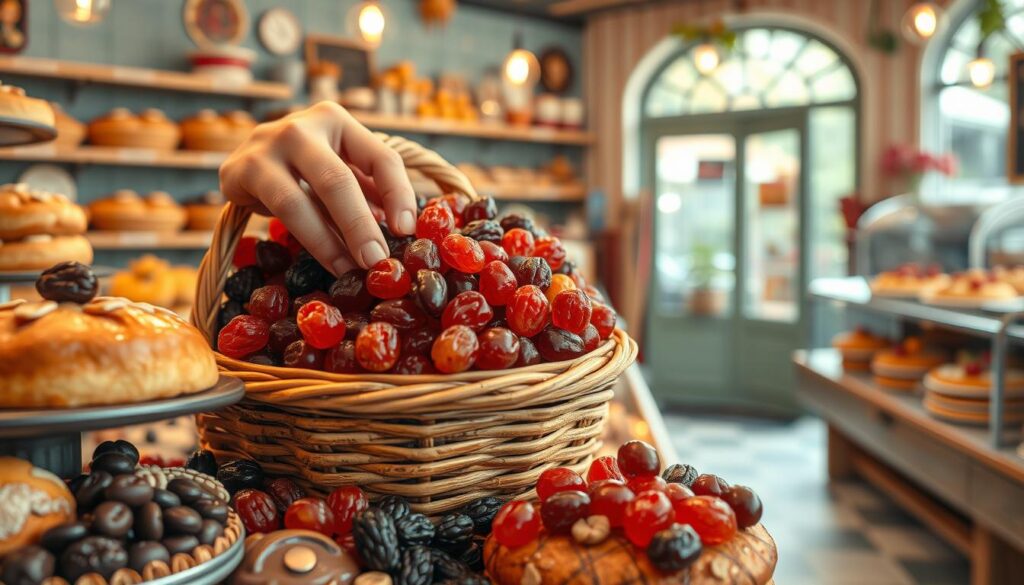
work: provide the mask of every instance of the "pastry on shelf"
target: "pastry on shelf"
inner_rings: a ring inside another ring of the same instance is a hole
[[[869,372],[872,359],[877,352],[891,346],[891,342],[884,337],[876,335],[862,327],[858,327],[852,331],[841,333],[835,336],[832,341],[832,346],[838,350],[842,357],[843,370],[850,371]]]
[[[0,533],[0,559],[23,547],[38,544],[41,537],[47,530],[75,519],[76,501],[62,480],[48,471],[33,466],[30,462],[12,457],[0,457],[0,518],[2,522]]]
[[[179,294],[175,280],[175,275],[167,262],[151,254],[146,254],[130,263],[128,270],[115,273],[111,279],[109,292],[111,296],[127,298],[132,301],[147,303],[166,308],[172,308]]]
[[[997,266],[992,269],[992,273],[994,277],[1013,286],[1019,294],[1024,294],[1024,266]]]
[[[183,147],[190,150],[230,152],[242,143],[257,124],[247,112],[238,110],[221,115],[211,109],[202,109],[195,115],[180,122]]]
[[[42,269],[62,261],[92,262],[93,253],[92,247],[83,235],[86,228],[86,215],[82,208],[72,203],[64,195],[35,190],[25,184],[0,185],[0,271],[25,271]]]
[[[44,300],[36,302],[17,300],[0,305],[0,385],[0,408],[58,408],[143,402],[202,391],[217,384],[218,373],[213,353],[200,333],[172,311],[115,297],[97,297],[98,283],[90,268],[81,264],[68,262],[47,269],[37,282],[35,287]]]
[[[170,307],[180,315],[184,316],[188,315],[195,301],[195,295],[198,278],[198,270],[192,266],[182,265],[171,267],[170,271],[175,287],[175,292],[174,299]]]
[[[926,411],[938,418],[952,422],[981,425],[989,423],[990,395],[993,383],[990,361],[986,355],[961,360],[957,363],[944,364],[929,371],[923,382],[925,393],[923,403]],[[1024,370],[1010,367],[1005,371],[1004,386],[1004,412],[1008,423],[1019,424],[1024,421]]]
[[[92,225],[95,229],[114,231],[136,231],[177,232],[183,228],[187,220],[187,213],[170,195],[161,191],[156,191],[143,198],[133,190],[119,190],[109,197],[94,201],[89,206]]]
[[[949,282],[942,286],[932,287],[922,292],[921,301],[931,304],[959,307],[976,307],[986,303],[1013,301],[1021,296],[1017,289],[1010,283],[1001,279],[997,274],[982,270],[971,270],[953,276]]]
[[[187,215],[187,229],[198,231],[212,231],[216,226],[226,201],[222,193],[218,191],[208,191],[203,195],[186,203],[185,208]]]
[[[59,147],[72,149],[76,148],[82,144],[86,137],[86,125],[65,112],[61,106],[55,102],[51,102],[51,106],[54,112],[57,136],[53,143]]]
[[[24,89],[17,87],[0,83],[0,118],[5,120],[4,136],[0,136],[0,146],[11,146],[41,142],[54,139],[57,132],[55,125],[55,115],[49,102],[39,99],[26,96]]]
[[[948,275],[942,273],[940,267],[936,265],[923,266],[918,264],[909,263],[892,270],[883,272],[875,276],[869,284],[873,295],[885,297],[915,298],[928,290],[946,285],[952,280]]]
[[[908,391],[913,391],[928,371],[946,361],[946,357],[943,352],[925,347],[919,338],[909,337],[889,349],[878,351],[874,356],[871,362],[871,370],[878,385],[890,389]]]
[[[155,149],[163,151],[174,150],[179,143],[181,133],[177,124],[166,117],[159,109],[147,109],[137,116],[125,108],[115,108],[105,115],[93,120],[88,127],[89,143],[100,146]]]

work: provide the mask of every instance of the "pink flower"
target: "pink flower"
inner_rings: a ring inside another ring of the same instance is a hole
[[[883,154],[881,161],[882,170],[886,174],[892,176],[904,174],[908,170],[915,153],[911,147],[904,145],[892,145]]]
[[[955,156],[951,154],[946,154],[936,158],[936,170],[941,173],[947,176],[955,175],[958,169],[958,162]]]
[[[935,165],[935,160],[930,153],[922,151],[917,151],[914,155],[910,165],[910,170],[915,173],[921,174],[933,169]]]

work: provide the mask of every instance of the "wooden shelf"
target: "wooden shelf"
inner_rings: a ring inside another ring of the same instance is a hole
[[[212,232],[206,231],[188,231],[165,233],[153,232],[90,231],[85,235],[95,250],[204,250],[208,248],[212,240]]]
[[[352,112],[356,119],[371,129],[401,132],[472,137],[499,140],[553,144],[577,145],[584,146],[593,143],[593,135],[589,132],[577,130],[566,130],[538,127],[516,127],[507,125],[463,122],[447,120],[389,116],[374,113]]]
[[[0,148],[0,160],[23,161],[41,161],[62,163],[176,168],[189,169],[217,169],[226,157],[228,153],[184,150],[164,151],[144,149],[86,146],[74,148],[62,148],[50,143],[30,146]]]
[[[284,84],[262,81],[254,81],[244,85],[228,84],[211,77],[186,72],[118,66],[30,57],[14,56],[0,57],[0,74],[66,80],[89,83],[147,88],[172,91],[231,96],[254,99],[285,100],[292,98],[292,89]]]

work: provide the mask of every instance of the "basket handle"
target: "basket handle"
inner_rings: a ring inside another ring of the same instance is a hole
[[[232,266],[232,259],[252,212],[251,208],[239,206],[229,202],[222,212],[214,230],[212,242],[199,267],[195,304],[192,313],[192,322],[212,345],[222,292]],[[481,199],[466,176],[437,153],[405,138],[375,133],[385,144],[400,155],[406,168],[418,171],[437,185],[443,193],[455,193],[465,195],[474,201]]]

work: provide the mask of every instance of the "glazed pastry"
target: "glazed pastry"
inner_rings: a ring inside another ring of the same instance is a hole
[[[832,341],[832,346],[839,350],[842,357],[842,363],[845,370],[850,371],[869,371],[871,361],[875,353],[890,346],[890,342],[883,337],[875,335],[866,329],[859,327],[853,331],[841,333],[834,337]]]
[[[174,150],[180,140],[180,131],[177,124],[167,118],[160,110],[148,109],[136,116],[126,108],[115,108],[105,115],[92,121],[87,128],[90,144],[102,146],[136,148],[146,148],[160,150]]]
[[[41,234],[52,235],[75,235],[83,233],[87,226],[85,211],[80,207],[70,202],[64,195],[35,190],[23,183],[0,185],[0,241],[16,240],[28,236]]]
[[[24,89],[9,85],[0,84],[0,118],[13,121],[16,125],[25,124],[37,128],[42,127],[53,128],[56,122],[53,110],[47,101],[26,96]],[[38,141],[41,136],[18,130],[11,130],[5,145],[10,146]],[[53,135],[51,133],[46,139]]]
[[[48,471],[35,467],[27,461],[10,457],[0,457],[0,558],[19,548],[36,543],[45,531],[53,527],[75,519],[75,500],[63,481]]]
[[[180,123],[184,148],[192,150],[217,151],[230,152],[243,142],[255,126],[255,122],[247,112],[241,111],[228,112],[222,116],[210,109],[199,110],[195,116],[185,119]]]
[[[93,227],[100,230],[173,232],[181,230],[187,220],[187,213],[166,193],[161,191],[153,192],[143,200],[136,192],[129,190],[119,190],[109,197],[92,202],[89,206]]]
[[[872,293],[877,296],[896,297],[916,297],[932,289],[944,286],[950,282],[950,277],[942,273],[940,268],[936,265],[925,267],[915,264],[906,264],[894,270],[883,272],[874,277],[870,285]]]
[[[305,530],[279,530],[268,534],[253,534],[245,540],[245,556],[241,564],[232,575],[229,585],[349,585],[359,573],[359,566],[334,540],[316,532]]]
[[[1024,266],[1014,266],[1012,267],[998,266],[992,269],[992,273],[994,277],[1013,286],[1019,294],[1024,294]]]
[[[59,262],[68,261],[91,263],[93,258],[93,249],[86,237],[79,235],[55,236],[39,234],[12,241],[0,241],[0,271],[28,271],[41,269]]]
[[[198,392],[214,385],[218,378],[214,355],[200,333],[171,311],[150,305],[113,297],[94,297],[98,288],[95,277],[87,267],[72,262],[45,271],[35,286],[45,300],[38,302],[13,301],[0,306],[0,391],[0,408],[32,408],[69,407],[140,402]]]
[[[1020,296],[1018,290],[1010,283],[1000,279],[998,275],[981,270],[974,270],[955,275],[952,281],[941,287],[936,287],[922,293],[922,300],[929,303],[940,304],[956,304],[993,301],[1003,301],[1015,299]]]
[[[170,265],[165,261],[155,256],[148,254],[130,263],[129,270],[116,273],[111,279],[110,292],[112,296],[123,297],[133,301],[147,303],[162,307],[169,308],[173,306],[177,297],[177,286]]]
[[[923,347],[919,339],[915,338],[907,338],[892,348],[877,352],[871,362],[871,370],[874,375],[875,382],[882,387],[899,390],[913,390],[929,370],[941,364],[946,360],[943,353]]]
[[[222,193],[218,191],[210,191],[202,196],[186,204],[185,209],[188,217],[187,230],[211,231],[215,228],[226,201]]]
[[[71,148],[76,148],[82,144],[86,136],[86,125],[66,113],[60,105],[54,102],[50,103],[53,110],[55,118],[55,124],[57,131],[57,136],[54,142],[58,147]]]

